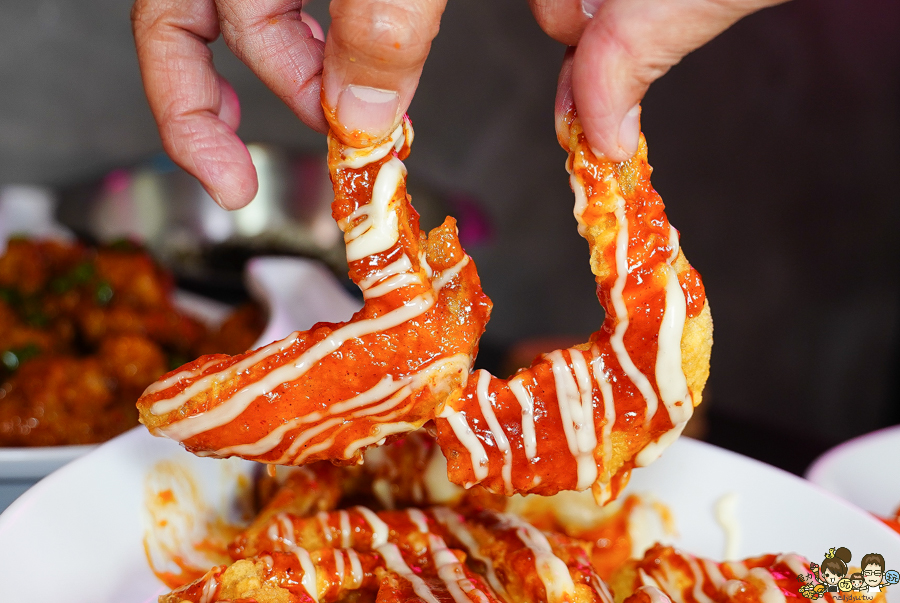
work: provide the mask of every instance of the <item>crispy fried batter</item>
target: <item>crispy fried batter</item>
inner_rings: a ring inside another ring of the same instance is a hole
[[[609,501],[626,484],[631,468],[652,462],[680,433],[701,397],[708,374],[712,337],[712,320],[702,283],[681,252],[676,231],[668,224],[660,197],[651,186],[646,143],[643,136],[636,156],[619,164],[598,160],[588,145],[576,116],[570,113],[560,143],[569,153],[568,168],[576,198],[575,214],[581,235],[589,242],[591,268],[596,277],[598,297],[607,314],[603,326],[585,344],[544,354],[506,381],[479,370],[459,395],[450,397],[436,419],[439,443],[447,456],[451,481],[464,486],[480,484],[494,492],[551,494],[564,490],[593,488],[597,501]]]
[[[355,464],[366,447],[416,429],[432,418],[436,406],[466,381],[492,304],[482,291],[474,264],[460,247],[453,218],[425,236],[405,190],[405,169],[400,160],[407,155],[411,131],[407,121],[387,140],[369,149],[353,149],[330,137],[329,165],[335,190],[332,214],[344,232],[351,277],[366,297],[365,306],[346,323],[321,323],[260,349],[237,356],[206,356],[163,377],[138,400],[142,421],[153,433],[177,439],[190,451],[225,457],[235,455],[274,464],[299,465],[323,459]]]

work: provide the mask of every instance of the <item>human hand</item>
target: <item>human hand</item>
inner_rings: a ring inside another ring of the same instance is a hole
[[[239,100],[231,85],[216,72],[208,45],[221,34],[231,50],[312,129],[325,133],[330,125],[346,143],[361,145],[381,138],[392,130],[409,106],[432,41],[437,34],[446,0],[331,0],[332,23],[326,40],[319,25],[301,9],[303,0],[136,0],[132,12],[133,31],[145,90],[166,151],[175,162],[198,179],[218,204],[227,209],[242,208],[254,198],[259,183],[247,149],[236,133],[240,120]]]
[[[711,40],[741,18],[764,7],[779,4],[786,0],[530,0],[532,10],[541,27],[553,38],[572,47],[566,54],[560,76],[556,104],[557,126],[574,101],[586,137],[594,150],[615,161],[624,161],[636,153],[640,131],[640,103],[650,84],[663,75],[689,53]]]

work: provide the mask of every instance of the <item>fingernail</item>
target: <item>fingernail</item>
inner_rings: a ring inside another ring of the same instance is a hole
[[[582,0],[582,10],[585,15],[590,18],[593,18],[600,6],[604,0]]]
[[[640,105],[636,103],[625,115],[619,127],[618,138],[618,147],[630,158],[635,154],[638,148],[640,132]]]
[[[358,131],[363,132],[376,139],[387,135],[393,127],[398,116],[399,102],[399,96],[397,92],[369,87],[352,85],[345,88],[340,94],[336,109],[338,121],[350,132]]]

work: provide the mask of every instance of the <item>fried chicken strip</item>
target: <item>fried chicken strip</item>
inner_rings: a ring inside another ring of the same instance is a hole
[[[611,500],[627,482],[632,467],[650,464],[682,431],[702,393],[708,374],[712,335],[712,321],[702,282],[681,251],[678,233],[667,221],[662,200],[651,185],[646,143],[642,136],[638,152],[631,160],[617,164],[599,160],[592,152],[573,112],[559,141],[569,153],[567,167],[576,199],[575,210],[579,233],[589,242],[591,268],[596,277],[598,298],[607,315],[602,327],[585,344],[540,355],[531,366],[505,381],[478,370],[461,392],[450,397],[437,413],[438,442],[447,457],[451,481],[469,487],[478,484],[496,493],[551,493],[592,488],[599,503]]]
[[[425,237],[405,189],[406,170],[401,161],[408,153],[413,133],[406,118],[390,138],[373,147],[357,150],[329,137],[329,164],[335,192],[332,214],[344,232],[351,279],[360,287],[367,302],[346,324],[322,323],[246,354],[205,356],[167,375],[148,388],[138,402],[142,422],[154,433],[180,441],[187,450],[206,456],[236,456],[273,464],[298,465],[325,459],[345,463],[360,462],[362,450],[396,435],[413,431],[433,417],[435,407],[466,382],[492,303],[482,292],[475,266],[460,246],[452,217]]]

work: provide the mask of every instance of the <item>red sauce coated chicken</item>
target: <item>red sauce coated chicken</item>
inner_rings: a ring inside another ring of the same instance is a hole
[[[189,572],[196,580],[170,583],[176,590],[160,597],[160,603],[208,603],[216,601],[253,601],[257,603],[345,602],[406,603],[787,603],[800,601],[798,574],[806,574],[810,565],[797,555],[768,555],[743,561],[719,563],[661,545],[642,544],[632,555],[631,523],[641,524],[637,532],[647,533],[648,503],[631,498],[624,504],[596,508],[589,494],[566,493],[566,499],[530,497],[511,499],[476,487],[444,501],[435,496],[448,482],[427,484],[425,497],[400,495],[389,505],[382,504],[374,486],[386,465],[405,467],[418,462],[422,452],[439,454],[428,438],[419,432],[393,444],[373,472],[368,461],[361,467],[337,467],[325,462],[294,469],[274,491],[260,486],[278,478],[262,478],[257,492],[268,492],[255,519],[234,538],[215,568]],[[626,544],[626,555],[597,533]],[[638,505],[645,511],[632,514]]]
[[[452,396],[437,416],[438,441],[447,456],[451,481],[468,486],[479,484],[495,492],[552,494],[561,490],[594,488],[595,497],[602,502],[616,495],[627,480],[631,467],[651,463],[681,432],[699,402],[708,374],[712,335],[712,321],[702,282],[681,251],[677,231],[668,223],[661,198],[651,186],[646,141],[641,137],[639,150],[631,160],[619,164],[598,160],[588,145],[578,120],[570,113],[560,134],[560,143],[569,153],[567,167],[576,200],[575,211],[579,233],[588,240],[598,296],[607,316],[601,328],[585,344],[540,355],[532,365],[505,381],[479,370],[459,395]]]
[[[400,159],[406,156],[413,133],[407,120],[387,139],[372,147],[355,150],[329,138],[329,164],[335,191],[333,215],[344,232],[351,277],[363,292],[367,305],[346,324],[321,324],[255,351],[235,357],[207,356],[165,376],[146,391],[138,403],[142,420],[154,433],[180,440],[187,449],[203,455],[237,456],[269,463],[298,465],[318,460],[356,462],[365,448],[435,420],[439,444],[447,457],[451,481],[469,487],[478,484],[495,493],[551,493],[592,488],[598,501],[610,500],[626,482],[631,468],[649,463],[680,434],[700,398],[708,373],[712,325],[702,283],[681,252],[677,232],[667,221],[660,198],[650,185],[645,142],[632,160],[618,164],[598,160],[591,151],[572,112],[559,139],[567,151],[580,233],[589,241],[598,294],[608,318],[587,344],[541,355],[531,367],[504,381],[482,371],[468,374],[492,305],[482,292],[474,265],[460,247],[452,218],[425,238],[405,192],[405,170]]]
[[[332,214],[344,232],[351,278],[362,290],[366,303],[347,323],[323,323],[246,354],[230,357],[222,355],[205,356],[160,379],[137,401],[143,423],[153,432],[181,441],[188,450],[204,455],[237,456],[277,464],[302,464],[322,459],[349,462],[359,459],[363,449],[395,435],[413,431],[432,418],[437,405],[466,382],[492,304],[482,292],[475,266],[460,246],[452,217],[427,236],[419,231],[418,216],[410,204],[405,187],[406,170],[401,161],[408,153],[413,131],[406,120],[389,139],[374,147],[356,150],[329,137],[329,164],[335,192]]]

